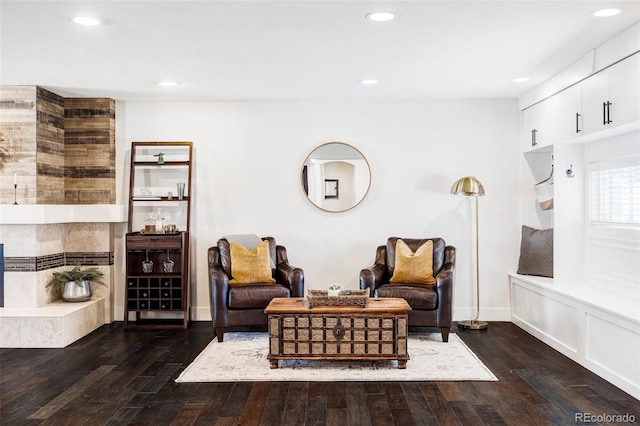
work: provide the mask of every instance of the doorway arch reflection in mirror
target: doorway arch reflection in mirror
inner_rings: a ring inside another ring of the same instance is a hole
[[[369,190],[371,181],[371,171],[368,161],[360,151],[351,145],[341,142],[328,142],[317,147],[308,155],[304,162],[301,173],[301,181],[303,189],[309,201],[317,207],[328,212],[342,212],[352,209],[363,201]]]

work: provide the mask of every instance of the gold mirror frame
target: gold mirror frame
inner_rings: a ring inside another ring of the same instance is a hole
[[[356,207],[367,197],[371,184],[371,169],[368,161],[361,151],[349,144],[342,142],[327,142],[316,147],[309,153],[302,164],[300,176],[301,187],[308,201],[313,205],[321,210],[333,213],[345,212]]]

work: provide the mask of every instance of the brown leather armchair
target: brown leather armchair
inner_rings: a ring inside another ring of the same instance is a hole
[[[387,240],[387,245],[378,246],[374,265],[361,270],[359,280],[361,289],[369,289],[371,297],[396,297],[405,299],[413,310],[409,314],[409,326],[430,327],[440,327],[443,342],[448,342],[448,337],[452,322],[452,305],[453,283],[456,249],[452,246],[447,246],[443,238],[430,238],[433,242],[433,272],[436,282],[434,286],[412,283],[390,283],[389,281],[393,274],[395,266],[396,248],[397,237],[392,237]],[[401,238],[414,253],[428,239],[417,239]]]
[[[210,247],[208,251],[208,256],[210,287],[210,306],[213,323],[218,341],[222,342],[227,327],[266,325],[267,319],[264,310],[273,298],[280,297],[304,297],[304,274],[302,269],[289,265],[285,246],[276,245],[275,239],[271,237],[263,237],[269,244],[269,253],[275,267],[271,271],[276,283],[256,283],[236,285],[228,285],[231,278],[231,260],[230,243],[224,238],[219,240],[216,246]]]

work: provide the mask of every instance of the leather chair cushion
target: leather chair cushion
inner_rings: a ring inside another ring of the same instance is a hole
[[[406,283],[408,284],[385,284],[377,288],[376,293],[376,297],[388,297],[401,298],[405,299],[412,309],[429,310],[435,310],[438,306],[438,296],[435,287],[427,286],[418,283],[414,284]]]
[[[237,285],[229,287],[229,309],[247,309],[266,308],[270,301],[276,297],[290,297],[290,291],[287,287],[278,284],[262,283],[263,284],[241,285]]]

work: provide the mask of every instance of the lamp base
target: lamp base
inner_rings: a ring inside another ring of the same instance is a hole
[[[464,320],[466,321],[461,321],[457,322],[458,328],[476,330],[486,329],[488,327],[488,323],[484,321],[468,320]]]

